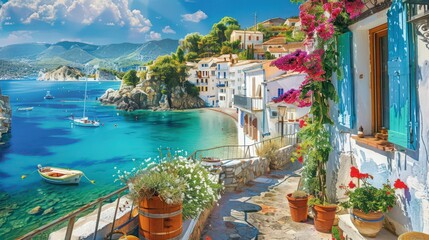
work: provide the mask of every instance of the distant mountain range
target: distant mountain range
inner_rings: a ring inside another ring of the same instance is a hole
[[[66,65],[81,68],[86,64],[107,68],[124,71],[155,59],[159,56],[169,54],[176,51],[178,44],[178,40],[164,39],[163,40],[151,41],[140,44],[130,43],[126,43],[103,45],[94,45],[85,43],[65,41],[52,44],[36,43],[16,44],[3,47],[0,48],[0,79],[15,78],[19,78],[34,74],[37,75],[38,71],[46,69],[50,70],[62,65]],[[21,68],[26,71],[20,71]]]

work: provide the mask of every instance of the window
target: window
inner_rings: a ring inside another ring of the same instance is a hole
[[[256,36],[256,41],[259,41],[259,36]]]
[[[251,40],[251,36],[249,34],[248,38],[249,42]]]
[[[199,82],[198,78],[196,81],[197,85]]]
[[[389,129],[390,125],[389,114],[389,78],[387,70],[388,60],[388,34],[387,23],[370,30],[371,63],[372,73],[371,80],[372,90],[371,95],[372,95],[373,133],[379,132],[383,127]]]
[[[206,85],[205,89],[206,93],[208,91],[208,87]]]
[[[205,83],[207,84],[208,83],[208,79],[205,79]]]
[[[225,100],[225,97],[224,96],[220,96],[220,100],[223,101]]]
[[[218,75],[217,77],[219,80],[220,76],[220,72],[218,72]]]
[[[283,95],[284,91],[284,89],[282,88],[278,88],[278,96],[276,97],[281,97],[279,96]]]
[[[277,110],[273,109],[269,109],[271,110],[270,112],[270,116],[271,118],[275,118],[279,115],[278,114]]]
[[[217,65],[218,70],[220,70],[220,64]]]
[[[224,72],[223,77],[226,78],[226,72]]]
[[[242,40],[242,36],[240,34],[239,39],[240,42]]]

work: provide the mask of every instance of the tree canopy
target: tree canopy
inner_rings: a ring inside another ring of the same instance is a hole
[[[134,87],[135,87],[140,80],[138,76],[137,78],[137,74],[136,70],[129,70],[128,73],[127,71],[123,77],[123,81],[126,85],[130,85]]]

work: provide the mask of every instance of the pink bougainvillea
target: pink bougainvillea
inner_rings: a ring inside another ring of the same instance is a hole
[[[364,6],[364,2],[363,4],[362,0],[345,0],[345,6],[346,12],[350,15],[350,19],[353,19],[360,15],[361,12]]]
[[[300,98],[301,92],[301,90],[297,90],[292,88],[282,95],[272,100],[276,103],[280,102],[284,102],[288,104],[293,104],[299,107],[306,107],[311,106],[311,97],[310,99],[311,94],[307,94],[307,96],[303,99]]]

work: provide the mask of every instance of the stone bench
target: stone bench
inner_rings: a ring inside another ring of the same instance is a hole
[[[339,225],[338,223],[339,228],[343,231],[343,236],[344,236],[346,240],[368,240],[366,239],[375,240],[396,240],[397,238],[395,235],[389,232],[383,228],[377,235],[375,238],[371,238],[363,236],[360,234],[352,222],[350,216],[350,214],[339,215]]]

